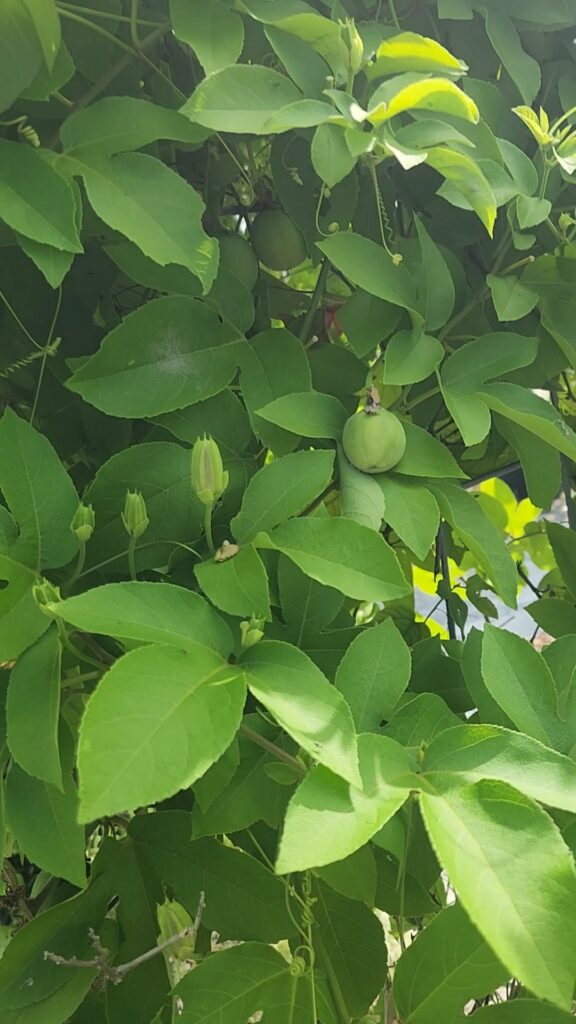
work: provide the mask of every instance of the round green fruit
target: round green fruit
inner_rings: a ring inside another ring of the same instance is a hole
[[[394,467],[403,456],[406,446],[406,435],[401,422],[395,415],[384,409],[380,408],[372,411],[363,410],[352,415],[345,424],[342,439],[343,449],[350,463],[356,468],[364,472],[374,474],[384,472]]]
[[[220,249],[220,266],[233,274],[250,290],[254,287],[258,274],[258,261],[252,247],[248,241],[238,234],[230,233],[218,237]]]
[[[258,258],[264,265],[274,270],[289,270],[299,265],[305,259],[307,254],[304,239],[297,228],[283,210],[268,210],[258,214],[251,227],[251,239]]]

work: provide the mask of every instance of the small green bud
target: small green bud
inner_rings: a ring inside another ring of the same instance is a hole
[[[223,468],[223,464],[218,445],[211,437],[205,435],[202,439],[198,437],[192,449],[191,464],[191,476],[192,490],[204,506],[213,507],[228,487],[229,475]]]
[[[340,33],[341,37],[347,48],[349,56],[349,68],[354,76],[361,70],[364,60],[364,46],[353,19],[348,17],[341,25]]]
[[[54,610],[56,605],[60,603],[62,599],[59,588],[46,579],[42,578],[41,582],[34,585],[32,589],[32,594],[40,610],[48,617],[52,619],[59,618]]]
[[[81,543],[86,543],[91,537],[95,527],[95,516],[92,505],[85,505],[81,502],[76,511],[71,524],[71,529],[77,539]]]
[[[243,621],[240,623],[241,635],[241,644],[243,649],[247,649],[253,646],[263,638],[264,634],[263,628],[266,620],[262,617],[257,617],[253,616],[249,621]]]
[[[126,496],[124,510],[122,514],[122,520],[126,531],[129,537],[136,539],[143,535],[149,524],[145,500],[141,493],[137,491],[132,492],[128,490]]]
[[[191,933],[189,937],[185,937],[168,948],[167,953],[181,960],[192,959],[194,954],[194,937],[192,933],[194,923],[192,917],[180,903],[166,898],[162,904],[157,905],[157,917],[159,928],[159,942],[164,942],[181,933],[186,929],[190,929]]]

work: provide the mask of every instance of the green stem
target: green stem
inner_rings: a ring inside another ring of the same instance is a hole
[[[101,672],[107,671],[109,666],[104,665],[100,662],[80,650],[70,639],[63,626],[60,631],[60,636],[63,646],[72,654],[77,658],[96,668]]]
[[[401,862],[399,866],[399,876],[396,888],[400,887],[400,905],[398,921],[399,931],[399,940],[402,951],[405,951],[404,931],[405,933],[405,885],[408,851],[412,823],[413,801],[410,796],[407,812],[407,818],[405,842]]]
[[[82,572],[85,563],[86,553],[86,543],[81,541],[80,543],[77,561],[71,577],[67,582],[65,589],[65,593],[71,593]]]
[[[136,541],[136,537],[130,537],[127,554],[130,577],[132,581],[136,581],[137,577],[135,559]]]
[[[215,548],[213,540],[212,525],[212,520],[213,506],[206,506],[204,516],[204,528],[206,539],[210,553],[214,556]]]
[[[82,16],[77,14],[70,10],[61,8],[60,13],[63,18],[73,21],[101,36],[133,57],[140,57],[139,52],[133,49],[129,44],[125,43],[112,33]]]
[[[333,965],[320,936],[316,935],[315,947],[319,954],[322,965],[326,974],[334,1008],[336,1013],[338,1024],[349,1024],[350,1018],[344,998]]]
[[[58,10],[62,13],[70,11],[81,14],[86,14],[92,17],[117,22],[128,23],[132,20],[125,16],[109,12],[101,11],[94,8],[89,8],[74,4],[74,5],[65,2],[61,0],[55,4]],[[160,27],[162,23],[145,19],[138,19],[139,24],[148,27]]]
[[[396,11],[395,7],[394,0],[388,0],[388,4],[391,18],[393,24],[399,31],[401,28]]]
[[[173,540],[166,540],[158,539],[158,540],[139,545],[139,551],[150,547],[165,544],[181,548],[195,555],[199,561],[203,561],[202,557],[198,551],[185,543]],[[125,557],[125,552],[122,552],[92,566],[83,572],[80,576],[86,576],[117,561]]]
[[[31,343],[42,352],[44,348],[37,342],[27,329],[10,303],[4,293],[0,290],[0,300],[3,301],[6,307],[20,329]]]
[[[330,267],[329,260],[325,257],[322,263],[311,300],[301,328],[299,334],[300,341],[304,344],[308,341],[315,314],[322,300]]]
[[[446,549],[445,538],[445,524],[441,522],[437,537],[436,545],[438,561],[443,579],[451,589],[451,584],[448,557]],[[446,613],[449,636],[451,640],[456,639],[456,628],[454,620],[450,610],[449,601],[447,597],[446,602]]]
[[[405,411],[409,411],[431,398],[440,393],[440,387],[437,385],[422,393],[404,406]]]
[[[273,755],[279,760],[289,765],[301,776],[306,775],[306,769],[302,762],[248,726],[242,723],[240,727],[240,734]]]
[[[62,289],[59,285],[55,310],[51,322],[48,334],[37,383],[30,418],[30,424],[33,425],[36,413],[45,372],[48,355],[49,355],[56,324],[60,310],[62,298]]]

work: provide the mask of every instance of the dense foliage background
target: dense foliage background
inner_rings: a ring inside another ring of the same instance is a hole
[[[478,1024],[560,1024],[571,1019],[576,966],[576,533],[543,515],[561,493],[573,528],[572,474],[576,453],[576,210],[576,0],[84,0],[4,0],[0,7],[0,492],[0,617],[2,921],[1,1024],[243,1024],[454,1023],[470,1013]],[[354,469],[339,446],[345,421],[368,399],[394,412],[406,430],[406,453],[389,472],[370,474]],[[520,597],[533,621],[535,645],[505,628]]]

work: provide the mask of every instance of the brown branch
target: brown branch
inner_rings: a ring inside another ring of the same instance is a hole
[[[201,892],[195,918],[192,924],[181,931],[129,961],[118,965],[110,964],[110,951],[103,946],[97,933],[91,927],[88,932],[97,956],[90,960],[85,960],[75,957],[68,958],[50,951],[44,951],[44,960],[48,960],[60,966],[97,970],[105,983],[119,984],[128,973],[162,953],[173,945],[186,939],[191,939],[194,946],[197,937],[203,913],[206,905],[204,892]]]

